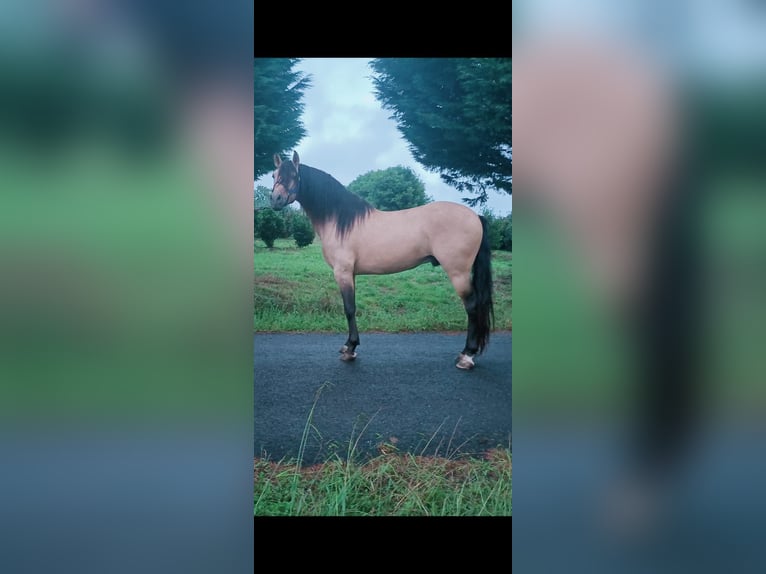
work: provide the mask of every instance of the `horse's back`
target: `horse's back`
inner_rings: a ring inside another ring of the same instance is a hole
[[[384,221],[386,225],[405,226],[412,229],[432,234],[445,228],[454,231],[460,229],[471,229],[475,230],[480,228],[480,222],[476,213],[464,205],[447,201],[437,201],[423,205],[403,210],[391,211],[376,211],[380,216],[380,220]]]

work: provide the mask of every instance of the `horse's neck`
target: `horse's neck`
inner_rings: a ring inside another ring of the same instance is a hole
[[[305,206],[301,206],[312,221],[312,225],[317,236],[323,241],[331,235],[335,230],[334,220],[328,220],[321,222],[315,222],[313,215]],[[315,168],[303,164],[299,167],[302,180],[301,184],[309,187],[315,183],[316,178],[326,174]]]
[[[335,233],[335,224],[334,220],[329,220],[324,222],[313,224],[314,230],[315,232],[322,242],[333,234]]]
[[[301,165],[300,169],[302,190],[298,193],[305,193],[314,199],[309,202],[309,209],[304,204],[302,207],[311,220],[315,232],[324,244],[330,243],[334,245],[338,241],[337,234],[337,213],[317,213],[312,213],[312,207],[316,208],[318,198],[312,194],[321,193],[330,193],[332,187],[332,195],[329,200],[333,202],[351,200],[359,201],[358,197],[348,191],[330,175],[309,166]],[[325,196],[318,201],[329,201]],[[314,186],[320,187],[318,191]],[[347,200],[345,194],[349,196]]]

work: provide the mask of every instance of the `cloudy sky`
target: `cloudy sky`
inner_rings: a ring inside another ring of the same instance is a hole
[[[312,85],[304,94],[305,109],[303,120],[308,134],[296,147],[302,162],[327,172],[346,185],[358,176],[369,171],[400,165],[412,168],[424,182],[427,194],[438,200],[461,202],[462,194],[444,183],[437,174],[427,172],[412,157],[393,120],[389,119],[390,112],[384,111],[374,96],[368,59],[332,59],[311,58],[302,60],[298,67],[312,76]],[[512,208],[512,198],[509,194],[491,191],[488,206],[499,215],[508,214]],[[269,172],[255,183],[271,188],[273,182]]]

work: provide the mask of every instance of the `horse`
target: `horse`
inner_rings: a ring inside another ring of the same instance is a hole
[[[486,219],[465,206],[451,202],[439,201],[413,208],[395,211],[379,211],[362,198],[350,192],[330,174],[301,163],[298,153],[294,151],[292,161],[283,161],[279,154],[274,155],[274,183],[270,199],[272,208],[278,211],[297,200],[309,218],[321,242],[324,259],[333,271],[335,280],[340,290],[348,326],[348,338],[339,351],[341,360],[347,362],[355,360],[360,340],[356,322],[355,275],[391,274],[411,269],[425,263],[440,265],[446,272],[466,311],[468,322],[465,347],[456,359],[456,368],[470,371],[475,365],[475,357],[483,352],[488,344],[494,321],[491,257]]]

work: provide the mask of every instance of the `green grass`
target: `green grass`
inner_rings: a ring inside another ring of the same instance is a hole
[[[337,458],[320,465],[302,468],[295,461],[276,463],[261,459],[254,461],[254,515],[333,516],[405,516],[409,515],[444,516],[510,516],[512,512],[512,469],[510,450],[499,449],[488,452],[484,459],[460,459],[392,453],[382,454],[363,464]]]
[[[307,332],[338,332],[347,329],[340,293],[330,268],[323,259],[320,245],[316,243],[302,249],[296,248],[293,240],[278,240],[270,251],[259,239],[254,246],[254,326],[256,331]],[[392,275],[358,276],[356,288],[357,320],[360,331],[400,332],[405,331],[464,331],[467,321],[465,311],[443,268],[426,264],[408,271]],[[496,330],[511,330],[511,290],[512,258],[509,252],[493,252]]]

